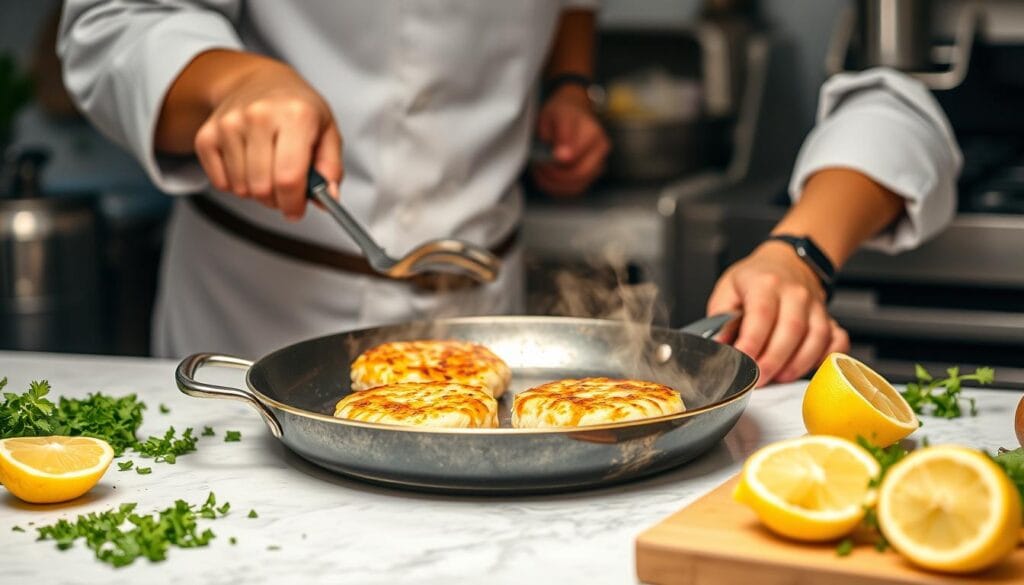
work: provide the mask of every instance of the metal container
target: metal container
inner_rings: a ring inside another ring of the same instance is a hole
[[[101,311],[98,276],[97,214],[94,197],[38,197],[38,184],[33,180],[20,183],[17,193],[0,196],[0,348],[44,351],[94,351],[101,341]]]
[[[688,462],[715,446],[739,419],[759,374],[754,361],[734,348],[702,337],[713,334],[734,315],[719,315],[693,324],[682,331],[655,327],[641,344],[633,327],[615,321],[550,317],[476,317],[401,324],[336,334],[293,344],[254,361],[208,353],[192,355],[181,362],[175,374],[179,390],[192,396],[238,400],[249,403],[262,415],[273,435],[302,457],[330,470],[378,483],[420,490],[488,494],[562,491],[617,483],[656,473]],[[366,349],[386,341],[411,339],[460,339],[484,344],[507,362],[513,373],[511,386],[499,403],[499,416],[505,428],[459,429],[397,426],[339,419],[332,416],[335,403],[349,392],[350,362]],[[661,417],[585,427],[525,429],[509,428],[512,396],[529,387],[552,380],[591,376],[645,379],[668,385],[681,392],[687,411]],[[207,364],[246,369],[247,388],[231,388],[199,382],[195,374]]]

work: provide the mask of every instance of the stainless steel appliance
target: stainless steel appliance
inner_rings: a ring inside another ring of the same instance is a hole
[[[101,302],[99,290],[99,256],[96,200],[90,196],[42,197],[38,185],[38,172],[46,155],[31,151],[20,154],[7,165],[10,182],[0,195],[0,348],[14,349],[88,352],[100,346]]]
[[[993,9],[973,22],[990,23],[979,28],[962,81],[953,88],[934,91],[952,121],[965,156],[965,166],[959,185],[959,211],[951,226],[936,238],[911,252],[894,256],[860,251],[842,271],[830,311],[850,331],[855,353],[895,380],[911,379],[915,361],[935,367],[995,365],[1000,386],[1024,386],[1024,114],[1024,3],[978,2],[967,8]],[[764,238],[789,205],[785,192],[787,177],[765,175],[680,204],[676,224],[679,267],[676,277],[679,304],[673,320],[681,323],[700,315],[716,278],[726,266],[750,252]],[[935,4],[949,10],[934,17],[951,23],[964,22],[961,6],[951,2]],[[953,45],[960,33],[931,37],[933,46]],[[758,141],[770,140],[771,136],[758,136]]]

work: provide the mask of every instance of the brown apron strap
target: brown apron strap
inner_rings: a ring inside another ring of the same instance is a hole
[[[363,275],[399,282],[407,282],[420,289],[430,291],[454,290],[479,286],[477,282],[465,276],[446,274],[421,274],[408,279],[399,280],[377,272],[372,268],[364,257],[286,236],[252,223],[228,210],[205,194],[188,195],[188,201],[199,214],[228,233],[266,250],[296,260],[348,273]],[[519,226],[489,250],[501,259],[508,254],[518,241],[520,230]]]

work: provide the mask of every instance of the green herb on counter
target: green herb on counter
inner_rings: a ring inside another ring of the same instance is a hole
[[[0,439],[12,437],[49,435],[54,433],[54,427],[51,418],[55,409],[55,405],[44,397],[50,390],[48,382],[44,381],[32,382],[28,391],[22,394],[3,392],[4,401],[0,404]],[[0,382],[0,392],[6,386],[8,378],[4,377]]]
[[[978,367],[973,374],[961,375],[958,366],[946,370],[948,378],[935,379],[922,365],[916,364],[915,369],[916,383],[907,383],[906,390],[901,393],[916,414],[927,414],[948,419],[962,417],[961,397],[962,383],[966,381],[973,381],[981,385],[991,384],[994,380],[995,370],[989,367]],[[969,411],[972,417],[977,414],[975,400],[968,397]]]
[[[4,400],[0,405],[0,438],[55,435],[85,436],[103,439],[111,445],[115,455],[119,455],[136,444],[137,440],[135,434],[142,422],[142,411],[145,407],[134,394],[116,398],[97,393],[89,395],[86,399],[71,399],[61,398],[56,405],[45,397],[50,391],[50,384],[45,380],[31,382],[28,390],[21,394],[3,393]],[[8,379],[0,379],[0,390],[6,385]]]
[[[128,471],[132,469],[134,465],[134,461],[129,460],[122,462],[118,462],[119,471]]]
[[[25,532],[25,531],[21,526],[16,525],[12,526],[11,531],[16,532]]]
[[[138,467],[136,468],[135,469],[137,474],[142,475],[146,475],[151,474],[153,468],[149,467]]]
[[[271,545],[267,546],[267,548],[268,551],[276,551],[281,549],[281,547],[277,545]]]
[[[201,435],[205,437],[210,436],[215,436],[215,433],[213,428],[208,426],[205,426],[203,431],[202,431]]]
[[[854,545],[853,541],[849,537],[839,542],[836,549],[836,555],[843,557],[848,556],[853,551]]]
[[[236,431],[228,430],[225,434],[224,442],[239,442],[241,439],[241,431]]]
[[[238,544],[237,543],[237,541],[236,537],[233,536],[229,538],[229,544],[234,545]]]
[[[176,463],[176,457],[196,450],[197,437],[193,436],[191,428],[186,428],[180,437],[176,437],[175,427],[171,426],[162,437],[151,436],[146,442],[136,445],[135,450],[145,457],[153,457],[155,462],[165,462],[171,464]]]
[[[115,510],[78,516],[74,522],[60,520],[55,524],[38,528],[39,540],[53,540],[60,551],[71,548],[78,539],[84,539],[87,547],[92,550],[98,560],[119,567],[130,565],[138,558],[144,557],[153,562],[165,560],[170,547],[187,548],[206,546],[216,537],[210,529],[200,531],[197,520],[201,517],[214,518],[204,515],[204,511],[212,510],[216,502],[213,492],[199,509],[182,500],[177,500],[174,505],[151,515],[140,515],[135,513],[136,503],[124,504]]]
[[[880,466],[880,470],[879,475],[871,480],[869,487],[875,488],[879,487],[886,474],[890,468],[910,453],[898,443],[885,448],[875,445],[862,436],[858,436],[857,443],[871,454],[878,462]]]
[[[1024,448],[1020,448],[1013,450],[1000,450],[1000,453],[992,458],[1004,471],[1017,488],[1021,499],[1022,509],[1024,509]]]
[[[167,414],[171,412],[170,408],[169,407],[162,403],[159,406],[159,412],[162,414]]]
[[[251,509],[247,517],[250,518],[255,519],[253,518],[258,518],[258,516],[257,512],[253,509]]]
[[[222,516],[227,515],[230,509],[230,503],[226,503],[221,506],[217,508],[217,510]]]

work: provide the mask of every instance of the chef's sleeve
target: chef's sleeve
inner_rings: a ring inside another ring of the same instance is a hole
[[[821,89],[817,124],[802,146],[789,186],[790,195],[794,201],[798,200],[808,179],[817,172],[829,168],[845,168],[859,171],[906,200],[905,213],[893,224],[866,243],[866,247],[893,254],[916,247],[945,228],[953,218],[956,206],[956,184],[962,164],[962,156],[948,120],[933,96],[923,84],[894,70],[881,68],[853,74],[839,74],[828,80]]]
[[[241,9],[239,0],[218,0],[161,2],[130,0],[67,0],[64,6],[58,39],[58,52],[61,57],[65,84],[80,110],[106,135],[130,151],[141,163],[154,183],[163,191],[174,194],[190,193],[207,187],[207,180],[195,157],[166,157],[154,150],[156,125],[165,96],[178,75],[200,53],[213,49],[243,49],[233,24]]]

